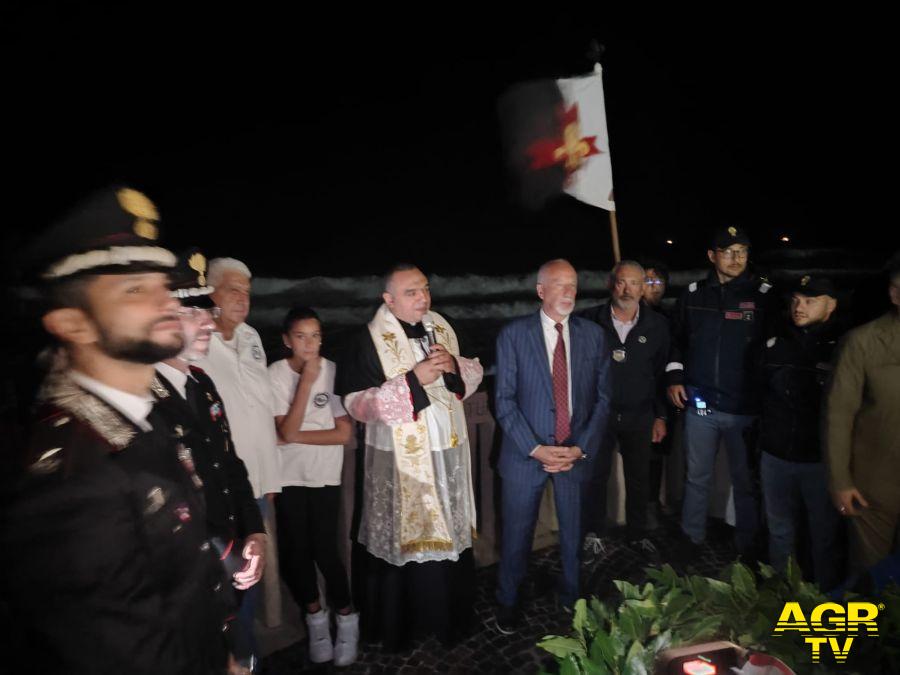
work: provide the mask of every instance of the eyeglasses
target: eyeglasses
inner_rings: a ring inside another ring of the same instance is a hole
[[[189,307],[182,306],[178,311],[178,316],[194,319],[200,319],[208,316],[215,320],[219,319],[221,315],[221,309],[218,307],[207,308]]]
[[[717,249],[717,252],[721,254],[723,257],[732,259],[733,260],[743,260],[747,258],[749,253],[748,249]]]
[[[665,283],[663,280],[655,278],[645,278],[644,282],[646,285],[655,286],[663,285]]]

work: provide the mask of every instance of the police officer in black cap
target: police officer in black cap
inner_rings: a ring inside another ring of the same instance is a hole
[[[834,588],[839,580],[837,534],[839,517],[830,499],[826,469],[820,448],[820,417],[825,389],[832,369],[832,356],[842,331],[834,313],[837,306],[837,294],[830,279],[807,276],[802,277],[792,288],[789,322],[779,336],[768,338],[761,360],[761,375],[764,379],[762,416],[760,421],[761,481],[769,532],[769,554],[771,565],[783,571],[790,555],[796,556],[798,532],[808,532],[800,550],[811,550],[813,578],[824,590]]]
[[[157,364],[158,375],[152,386],[158,409],[183,434],[179,451],[193,464],[202,483],[206,504],[207,525],[214,544],[237,590],[246,590],[259,581],[264,571],[266,533],[244,464],[234,451],[224,404],[211,378],[193,362],[205,356],[219,310],[209,298],[214,289],[206,280],[207,265],[205,256],[197,249],[190,249],[181,255],[172,274],[172,293],[181,303],[179,314],[186,342],[180,354]],[[238,622],[231,622],[229,634],[232,652],[238,664],[252,670],[251,638],[242,634],[243,626]]]
[[[113,188],[94,194],[48,231],[34,246],[32,259],[42,280],[47,304],[42,323],[58,344],[54,366],[43,384],[26,465],[10,496],[2,537],[10,602],[23,635],[16,672],[63,673],[221,673],[226,655],[221,627],[228,608],[222,592],[226,580],[217,554],[208,539],[203,498],[193,466],[178,454],[179,434],[155,409],[150,389],[156,362],[179,353],[184,348],[177,301],[170,296],[168,272],[175,264],[175,255],[156,244],[159,216],[149,198],[130,188]]]
[[[771,331],[776,312],[771,285],[748,270],[750,239],[742,229],[731,226],[716,231],[707,254],[712,267],[706,279],[691,283],[678,300],[672,323],[672,347],[667,367],[669,399],[676,407],[685,411],[684,441],[687,466],[687,477],[682,513],[682,529],[694,546],[705,541],[709,494],[719,445],[723,441],[728,454],[736,516],[736,544],[739,552],[747,552],[754,543],[758,525],[758,506],[746,440],[759,412],[758,378],[753,377],[753,367],[758,361],[758,355]]]

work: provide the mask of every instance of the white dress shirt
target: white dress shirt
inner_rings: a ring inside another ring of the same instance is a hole
[[[613,304],[610,302],[610,311],[611,313],[613,326],[617,333],[622,343],[624,344],[628,335],[638,321],[640,311],[639,306],[632,321],[625,321],[619,320],[613,308]]]
[[[114,388],[75,370],[70,370],[69,375],[77,384],[113,407],[139,428],[146,432],[152,430],[152,425],[146,420],[153,406],[155,400],[149,390],[146,396],[139,396]]]
[[[160,362],[155,365],[156,370],[173,386],[183,399],[186,399],[186,385],[188,377],[192,377],[187,373],[182,371],[166,363]]]
[[[232,340],[225,341],[220,332],[214,332],[211,337],[209,351],[206,357],[197,363],[213,381],[222,398],[236,452],[245,464],[254,494],[258,499],[268,493],[281,492],[280,458],[274,422],[274,404],[265,355],[260,338],[256,330],[245,323],[236,328]]]

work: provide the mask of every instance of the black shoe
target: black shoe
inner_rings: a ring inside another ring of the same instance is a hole
[[[501,605],[498,605],[495,617],[495,626],[498,632],[504,635],[512,635],[516,633],[518,629],[518,613],[515,608]]]
[[[686,534],[682,533],[681,538],[678,539],[673,549],[674,559],[672,562],[683,565],[688,565],[696,562],[702,558],[704,549],[703,544],[693,542]]]

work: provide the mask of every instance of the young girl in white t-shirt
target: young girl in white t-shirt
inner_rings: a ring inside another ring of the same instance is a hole
[[[358,638],[358,614],[353,611],[346,572],[338,555],[337,540],[343,446],[350,441],[353,431],[352,423],[334,392],[335,364],[319,355],[322,339],[321,323],[316,313],[308,307],[293,307],[284,319],[282,337],[292,356],[269,365],[269,372],[275,403],[275,423],[279,438],[282,461],[282,490],[275,502],[282,575],[295,600],[306,613],[311,661],[320,663],[332,660],[339,666],[349,665],[356,659]],[[333,646],[330,637],[328,612],[320,604],[316,565],[324,576],[331,604],[336,610],[337,635]]]

